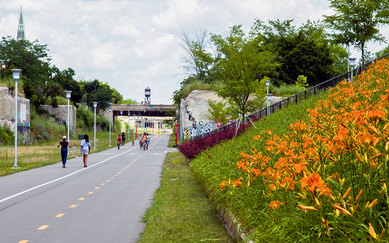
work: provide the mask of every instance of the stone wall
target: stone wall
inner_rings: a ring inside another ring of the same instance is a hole
[[[217,128],[218,124],[208,118],[210,114],[208,110],[209,108],[208,101],[210,100],[219,102],[220,101],[226,102],[223,98],[219,97],[214,91],[202,90],[193,90],[186,98],[181,100],[179,113],[180,115],[180,128],[179,135],[181,139],[189,138],[193,139],[197,136],[207,133]],[[271,105],[278,102],[283,98],[279,97],[272,96],[270,102]],[[266,106],[266,100],[264,100],[263,107],[264,109]]]
[[[10,91],[8,87],[0,87],[0,126],[5,126],[9,127],[13,132],[15,128],[15,99],[14,94]],[[20,138],[20,142],[25,143],[29,141],[30,137],[30,100],[22,97],[18,97],[18,118],[17,127],[19,134],[18,138]]]
[[[56,108],[52,106],[48,105],[42,105],[41,107],[48,111],[50,114],[54,114],[65,126],[67,123],[67,116],[68,112],[67,105],[60,105]],[[69,133],[74,137],[76,137],[77,132],[76,127],[76,109],[74,106],[70,105],[69,114],[69,125],[70,123],[69,129]]]
[[[217,124],[213,121],[212,121],[207,117],[210,115],[208,109],[210,108],[208,104],[208,100],[217,101],[225,101],[217,95],[214,91],[202,90],[193,90],[186,98],[181,100],[180,109],[180,135],[181,139],[187,138],[191,137],[192,138],[208,132],[216,128]]]

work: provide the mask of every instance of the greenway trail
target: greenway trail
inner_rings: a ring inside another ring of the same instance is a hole
[[[116,147],[99,153],[88,155],[88,167],[84,169],[81,157],[69,160],[64,169],[60,162],[54,165],[17,173],[9,176],[0,177],[0,242],[11,243],[24,243],[83,242],[136,242],[144,228],[141,218],[151,204],[155,190],[159,187],[161,170],[167,147],[169,137],[164,135],[153,137],[148,151],[139,150],[139,145],[132,147],[129,142],[118,151]]]

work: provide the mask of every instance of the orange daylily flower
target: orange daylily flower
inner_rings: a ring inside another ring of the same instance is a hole
[[[241,185],[241,182],[240,181],[244,178],[241,177],[239,178],[235,181],[231,182],[232,186],[233,184],[235,188],[239,185]]]
[[[219,186],[219,187],[222,191],[227,184],[225,180],[223,180]]]
[[[271,201],[269,205],[270,208],[275,209],[279,209],[281,205],[282,206],[284,204],[278,201]]]
[[[308,187],[309,192],[314,193],[319,192],[319,195],[331,195],[331,191],[330,188],[328,188],[326,183],[322,180],[319,174],[315,173],[314,173],[309,176],[310,177],[305,177],[301,179],[301,187],[302,191],[305,187]]]

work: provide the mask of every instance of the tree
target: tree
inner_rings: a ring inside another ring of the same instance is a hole
[[[352,44],[356,47],[361,50],[362,69],[364,67],[365,51],[366,43],[369,41],[384,41],[385,39],[379,32],[378,26],[389,23],[389,0],[330,0],[330,7],[336,11],[335,15],[325,16],[325,21],[328,26],[334,30],[332,37],[335,42],[347,45]]]
[[[257,20],[251,29],[252,35],[262,36],[263,42],[270,51],[277,54],[277,61],[281,63],[279,68],[269,75],[272,79],[273,83],[280,84],[282,83],[293,84],[300,74],[307,76],[309,85],[313,85],[322,82],[334,76],[344,72],[346,51],[341,46],[333,44],[328,40],[324,25],[319,22],[314,22],[308,21],[298,28],[292,25],[292,20],[279,21],[281,20],[269,21],[269,25],[265,25],[262,21]]]
[[[103,83],[96,79],[95,80],[90,82],[86,82],[83,86],[84,91],[86,94],[86,101],[88,105],[92,110],[93,106],[93,102],[98,102],[98,104],[96,109],[97,113],[98,111],[107,109],[109,107],[112,100],[112,91],[108,84]]]
[[[18,68],[22,69],[22,74],[21,78],[23,81],[23,89],[27,98],[31,99],[31,104],[38,108],[42,104],[45,102],[45,97],[43,88],[45,87],[45,83],[50,77],[50,57],[48,57],[46,45],[39,44],[38,41],[31,42],[27,40],[16,40],[9,37],[2,37],[2,41],[0,43],[0,60],[5,64],[6,68],[0,70],[0,74],[2,78],[11,75],[11,68]]]
[[[213,121],[218,122],[222,122],[220,123],[225,124],[229,121],[228,120],[226,117],[228,114],[228,110],[226,107],[226,102],[221,101],[217,102],[218,101],[213,101],[209,99],[208,101],[208,105],[211,107],[207,110],[210,114],[207,118]]]
[[[194,71],[194,77],[203,81],[209,80],[207,78],[209,74],[210,69],[214,61],[211,54],[206,51],[207,46],[209,41],[207,32],[205,30],[199,34],[196,34],[196,40],[191,40],[186,33],[182,34],[181,39],[183,43],[181,45],[187,55],[181,58],[185,64],[183,67],[185,71],[192,72]]]
[[[215,45],[217,50],[217,56],[218,62],[216,67],[216,71],[220,79],[225,86],[217,91],[219,95],[227,100],[228,102],[244,119],[247,112],[253,111],[250,106],[249,97],[257,88],[260,83],[259,80],[266,75],[275,70],[278,65],[275,60],[276,56],[269,51],[265,50],[261,44],[262,38],[259,36],[246,36],[240,25],[231,27],[229,36],[224,39],[219,35],[212,35],[212,41]]]

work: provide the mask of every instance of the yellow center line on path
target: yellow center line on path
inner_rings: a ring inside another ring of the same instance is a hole
[[[74,204],[70,206],[70,208],[74,208],[78,206]]]
[[[86,199],[83,197],[81,197],[77,200],[82,201]]]
[[[104,183],[99,184],[102,185],[102,186],[106,184]]]
[[[101,188],[100,187],[96,187],[93,189],[97,190]]]
[[[93,194],[95,192],[88,192],[89,195]]]
[[[106,180],[106,182],[110,182],[112,180]]]
[[[59,213],[61,214],[58,214],[54,217],[59,218],[60,218],[64,216],[64,213]]]
[[[48,225],[43,225],[38,228],[36,229],[39,230],[44,230],[50,226]]]
[[[110,179],[114,179],[116,177],[110,177]]]
[[[30,241],[28,240],[22,240],[17,243],[28,243]]]

